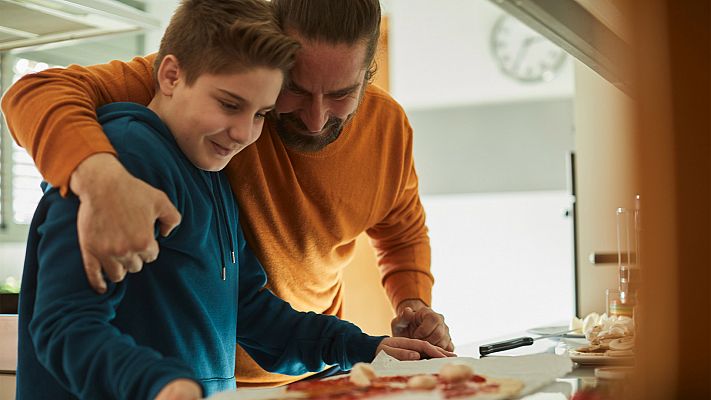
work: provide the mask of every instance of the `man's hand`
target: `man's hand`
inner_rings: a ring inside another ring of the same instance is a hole
[[[428,342],[448,351],[454,350],[448,327],[444,321],[444,316],[437,313],[420,300],[405,300],[398,305],[397,310],[397,315],[391,322],[391,327],[393,336],[402,337],[406,337],[425,340]]]
[[[101,273],[102,268],[111,281],[116,282],[122,281],[127,272],[139,272],[145,263],[154,261],[158,257],[159,248],[154,236],[155,221],[160,221],[160,235],[167,236],[180,222],[181,216],[165,194],[129,174],[116,158],[112,154],[101,153],[89,157],[80,164],[71,176],[70,188],[80,199],[77,221],[78,237],[85,271],[90,285],[99,293],[105,293],[107,286]]]
[[[422,340],[398,337],[391,337],[383,339],[377,348],[375,355],[377,355],[381,350],[386,352],[389,355],[399,360],[417,360],[421,358],[434,358],[453,357],[457,355]]]
[[[165,386],[161,390],[156,397],[155,400],[196,400],[202,398],[202,388],[195,382],[188,379],[177,379],[170,382]]]

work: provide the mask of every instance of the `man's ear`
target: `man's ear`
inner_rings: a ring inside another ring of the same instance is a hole
[[[160,64],[157,75],[157,77],[160,93],[166,96],[172,96],[176,86],[182,77],[182,71],[181,71],[178,59],[172,54],[168,54],[163,59]]]

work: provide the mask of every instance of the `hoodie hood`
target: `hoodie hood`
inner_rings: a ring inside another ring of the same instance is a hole
[[[222,280],[226,280],[227,264],[235,264],[235,240],[229,225],[228,215],[226,211],[225,194],[231,195],[231,190],[225,179],[221,179],[221,173],[205,171],[198,168],[186,157],[168,127],[154,111],[145,106],[136,103],[124,102],[117,102],[100,107],[97,111],[98,120],[104,126],[108,124],[124,124],[127,132],[131,132],[131,124],[135,123],[148,125],[157,134],[170,150],[178,154],[187,167],[195,170],[203,184],[206,191],[210,193],[214,214],[219,217],[214,220],[223,222],[216,226],[221,257],[220,274]],[[139,131],[144,132],[145,128],[141,127]],[[158,236],[158,227],[156,227],[156,236]]]

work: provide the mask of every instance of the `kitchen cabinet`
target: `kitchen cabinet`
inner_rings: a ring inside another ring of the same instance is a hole
[[[15,398],[15,376],[14,372],[16,368],[17,360],[17,335],[18,327],[16,314],[0,314],[0,400],[7,400]]]
[[[16,387],[15,378],[15,374],[10,374],[0,373],[0,400],[8,400],[15,399],[15,385]]]
[[[582,317],[592,312],[605,313],[605,290],[618,288],[617,257],[610,264],[593,264],[589,256],[593,253],[617,253],[616,230],[616,208],[621,207],[633,207],[634,195],[640,190],[636,182],[636,151],[634,147],[633,103],[630,97],[579,61],[575,64],[575,94],[574,107],[576,162],[576,192],[578,243],[576,292],[578,301],[578,315]]]

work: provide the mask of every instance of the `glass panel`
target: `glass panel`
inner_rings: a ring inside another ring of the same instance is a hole
[[[42,196],[40,185],[42,178],[33,161],[26,151],[16,144],[13,144],[12,161],[12,199],[13,219],[15,223],[24,224],[30,223],[36,207]],[[38,62],[22,58],[16,60],[13,69],[13,82],[17,82],[24,74],[38,72],[51,67],[57,67],[43,62]]]

